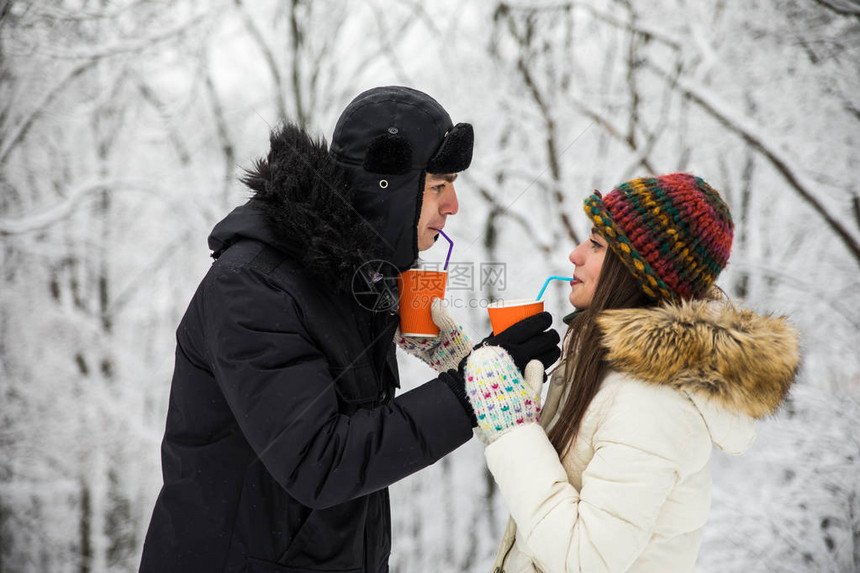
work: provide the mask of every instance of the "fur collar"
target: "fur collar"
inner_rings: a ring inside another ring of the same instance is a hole
[[[693,301],[650,308],[607,310],[597,319],[612,368],[625,372],[651,383],[668,385],[694,396],[705,397],[729,412],[759,418],[774,413],[784,400],[795,377],[799,364],[799,332],[782,317],[761,316],[725,301]]]
[[[286,124],[272,131],[270,138],[270,149],[266,157],[257,161],[252,169],[247,170],[242,181],[255,192],[253,199],[263,210],[265,221],[277,244],[300,260],[306,268],[328,285],[338,290],[348,289],[357,268],[367,261],[379,258],[378,238],[372,228],[353,206],[353,192],[347,184],[343,170],[330,155],[325,140],[314,141],[305,131],[292,124]]]

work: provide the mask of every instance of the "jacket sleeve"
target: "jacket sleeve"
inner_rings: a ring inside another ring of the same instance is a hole
[[[335,387],[336,377],[321,352],[309,338],[294,300],[259,274],[241,268],[225,269],[208,282],[204,310],[207,349],[214,375],[244,436],[276,481],[297,501],[311,508],[328,507],[380,489],[436,461],[472,437],[471,424],[466,412],[442,380],[435,379],[377,408],[358,411],[350,417],[339,413]],[[376,376],[371,369],[367,369],[367,376]],[[344,327],[333,323],[331,329]]]
[[[535,424],[509,432],[486,449],[488,466],[495,479],[517,525],[520,547],[543,571],[564,572],[619,572],[628,570],[643,551],[654,531],[658,516],[670,492],[687,466],[706,464],[710,451],[710,441],[696,441],[702,436],[701,419],[696,420],[678,401],[684,399],[671,389],[663,388],[646,400],[639,391],[618,392],[595,433],[593,441],[594,455],[583,471],[581,492],[569,483],[565,469],[542,428]]]

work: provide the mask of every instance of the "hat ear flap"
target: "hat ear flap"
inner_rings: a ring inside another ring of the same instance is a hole
[[[448,132],[439,149],[427,165],[426,171],[430,173],[455,173],[466,170],[471,163],[474,140],[474,134],[471,124],[465,123],[459,123]]]
[[[412,150],[410,144],[405,138],[398,134],[385,133],[374,138],[368,146],[363,163],[364,170],[370,173],[397,175],[405,173],[410,169],[412,158]]]

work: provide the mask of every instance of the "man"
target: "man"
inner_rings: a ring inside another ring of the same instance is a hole
[[[429,248],[446,222],[459,208],[453,180],[471,161],[473,135],[469,124],[453,125],[446,111],[428,95],[405,87],[383,87],[361,93],[346,107],[335,128],[330,151],[293,125],[272,132],[270,152],[243,179],[255,195],[216,226],[208,240],[216,260],[196,292],[177,332],[176,362],[162,451],[164,484],[155,507],[143,552],[141,572],[388,571],[390,521],[387,486],[441,458],[471,438],[474,419],[456,366],[470,347],[443,361],[449,372],[393,399],[399,381],[393,341],[399,320],[394,312],[381,311],[366,298],[384,294],[391,277],[415,264],[419,250]],[[558,335],[540,318],[514,335],[485,341],[505,346],[523,362],[535,356],[548,364],[558,358]],[[452,322],[436,304],[435,316],[444,326]],[[414,343],[408,350],[426,358]],[[439,339],[459,329],[441,331]]]

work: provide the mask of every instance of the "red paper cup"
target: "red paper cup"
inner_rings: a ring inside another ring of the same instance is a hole
[[[497,335],[514,324],[528,317],[539,313],[544,310],[544,302],[531,299],[515,299],[517,300],[499,301],[490,304],[487,308],[492,327],[493,334]]]
[[[400,327],[402,336],[436,336],[440,332],[432,319],[431,310],[431,302],[433,298],[444,299],[447,279],[447,271],[411,269],[398,276],[399,303],[400,313]]]

